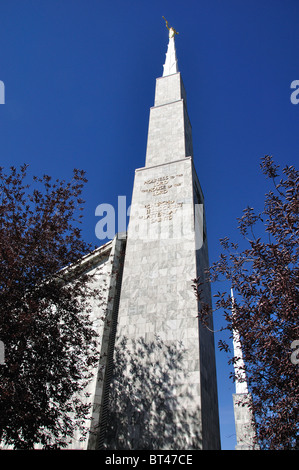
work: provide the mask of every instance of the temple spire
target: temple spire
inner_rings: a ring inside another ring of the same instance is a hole
[[[251,395],[248,391],[247,380],[244,364],[241,344],[238,330],[233,328],[233,337],[234,355],[236,359],[235,365],[236,387],[236,392],[233,396],[235,423],[237,444],[235,448],[237,450],[258,450],[260,446],[256,443],[257,439],[253,413],[250,405],[252,401]],[[235,307],[233,289],[231,289],[232,307],[233,318],[235,314]]]
[[[165,63],[163,67],[163,77],[174,74],[178,72],[178,68],[177,61],[175,45],[175,34],[179,34],[173,27],[169,26],[168,22],[167,21],[163,16],[164,21],[165,19],[167,29],[169,30],[169,41],[167,50]]]

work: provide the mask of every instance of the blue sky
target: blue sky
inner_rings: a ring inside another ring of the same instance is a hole
[[[89,181],[84,192],[86,203],[83,235],[86,240],[98,245],[103,243],[95,238],[95,207],[104,202],[117,207],[118,195],[125,195],[130,205],[135,168],[144,167],[149,113],[154,101],[155,79],[162,75],[168,40],[168,35],[162,15],[179,31],[176,41],[178,64],[187,91],[188,109],[193,131],[194,161],[205,197],[209,244],[210,262],[216,260],[220,250],[219,239],[225,236],[237,239],[237,219],[247,205],[261,209],[267,188],[259,168],[260,158],[266,154],[272,154],[279,165],[297,165],[299,145],[298,135],[299,107],[291,103],[291,82],[298,79],[299,4],[297,0],[166,0],[116,0],[108,2],[97,0],[12,0],[0,3],[0,79],[5,85],[5,105],[0,105],[0,166],[7,166],[28,163],[32,174],[40,175],[46,173],[56,178],[69,179],[74,167],[86,170]],[[233,385],[228,378],[227,356],[217,351],[218,379],[222,449],[234,449],[235,435],[232,401]],[[214,321],[217,330],[223,322],[218,313]],[[216,332],[216,342],[222,337]]]

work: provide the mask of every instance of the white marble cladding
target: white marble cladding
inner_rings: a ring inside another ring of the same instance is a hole
[[[152,166],[178,160],[186,156],[192,156],[193,152],[192,148],[191,127],[187,113],[184,104],[183,99],[169,104],[157,107],[151,108],[149,123],[146,159],[146,166]]]
[[[155,98],[154,107],[159,106],[183,99],[186,105],[186,94],[180,72],[166,77],[160,77],[156,79],[156,83]]]
[[[120,302],[117,332],[119,336],[135,339],[141,336],[148,342],[154,341],[157,334],[165,344],[181,344],[186,350],[184,358],[184,374],[175,374],[174,378],[182,408],[192,410],[197,417],[196,421],[197,431],[200,431],[201,415],[201,401],[199,363],[200,363],[197,301],[192,288],[192,281],[197,275],[195,248],[194,213],[192,181],[192,158],[185,158],[179,161],[150,168],[136,170],[129,228]],[[185,211],[181,232],[176,226],[179,210]]]
[[[183,84],[179,73],[157,79],[156,87],[155,106],[151,108],[150,112],[146,158],[146,166],[152,166],[178,160],[186,156],[193,156],[192,132],[186,106],[186,98]]]
[[[259,450],[259,447],[256,443],[256,433],[253,419],[253,415],[249,405],[251,398],[249,393],[237,393],[233,395],[234,412],[235,418],[236,438],[237,444],[234,450]]]

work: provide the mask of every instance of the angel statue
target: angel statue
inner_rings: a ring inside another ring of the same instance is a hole
[[[169,30],[169,38],[173,38],[176,34],[179,34],[173,27],[169,26],[168,22],[165,18],[164,16],[161,17],[165,20],[167,29]]]

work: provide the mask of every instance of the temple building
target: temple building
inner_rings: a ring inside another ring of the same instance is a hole
[[[199,304],[192,287],[192,281],[197,278],[205,279],[205,270],[209,265],[207,231],[205,217],[204,197],[195,169],[196,156],[193,156],[192,131],[187,108],[186,92],[178,65],[175,44],[176,31],[166,23],[169,31],[169,41],[162,77],[157,78],[154,105],[150,110],[146,156],[143,168],[136,168],[129,225],[126,233],[116,235],[114,239],[87,256],[84,261],[99,283],[108,285],[108,294],[101,311],[94,311],[95,318],[106,318],[101,327],[101,359],[88,390],[94,406],[90,416],[90,433],[85,437],[75,435],[69,448],[86,449],[220,449],[220,438],[214,338],[212,320],[208,329],[201,324],[198,317]],[[209,283],[204,284],[203,302],[212,304]]]

